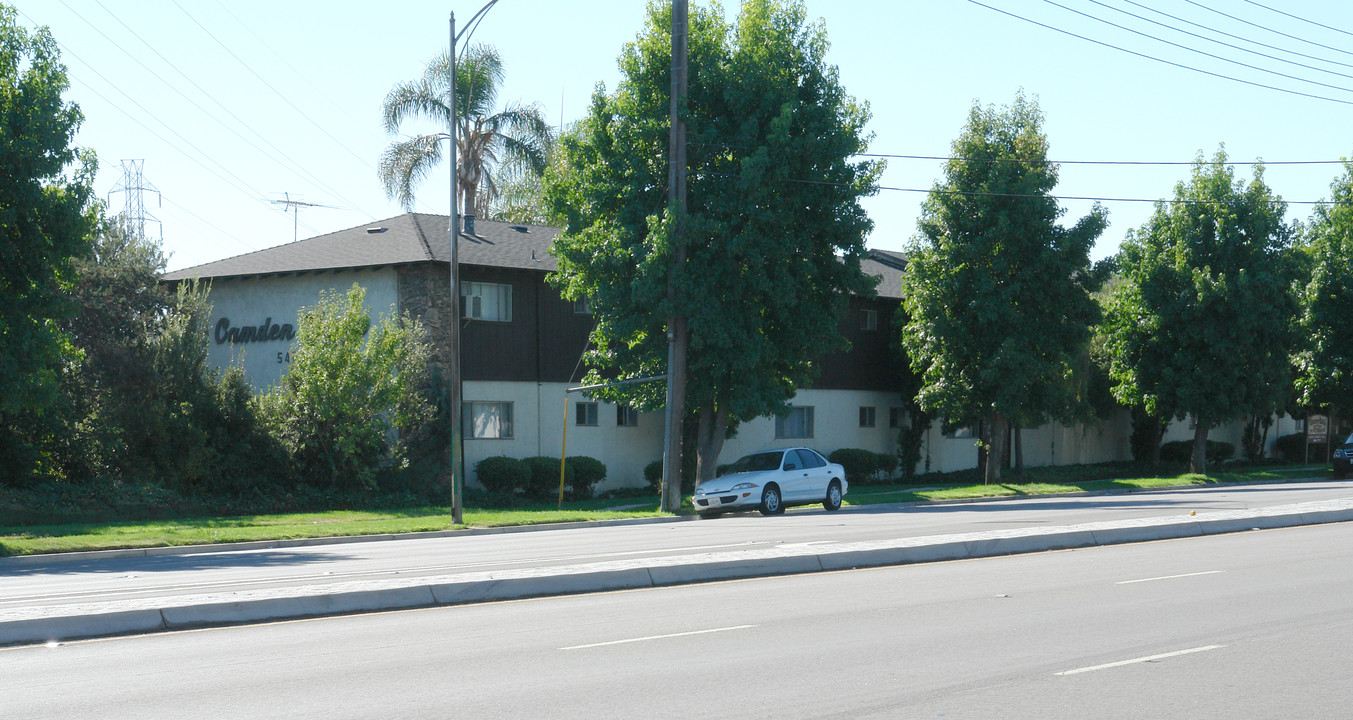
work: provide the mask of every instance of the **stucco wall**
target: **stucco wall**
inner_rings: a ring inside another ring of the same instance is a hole
[[[567,384],[558,383],[490,382],[465,382],[463,387],[464,402],[513,402],[513,437],[509,439],[472,439],[468,433],[464,441],[467,479],[476,484],[475,464],[487,457],[502,455],[519,458],[534,456],[560,457],[564,449],[564,397]],[[616,405],[598,402],[597,427],[580,427],[575,424],[576,403],[589,400],[570,392],[567,423],[567,456],[592,456],[607,466],[607,479],[594,489],[599,492],[612,488],[643,486],[643,466],[661,458],[665,416],[660,412],[640,413],[636,427],[617,427]]]
[[[397,277],[394,269],[384,268],[379,270],[331,272],[239,279],[218,279],[213,281],[209,298],[212,305],[211,323],[209,327],[209,361],[215,368],[223,368],[236,361],[241,362],[251,384],[259,391],[277,383],[287,369],[294,341],[281,337],[259,341],[233,343],[227,339],[223,319],[233,328],[253,327],[257,328],[266,322],[280,331],[287,325],[294,331],[301,307],[314,305],[323,290],[345,293],[355,282],[366,289],[366,306],[374,317],[391,312],[397,302]]]

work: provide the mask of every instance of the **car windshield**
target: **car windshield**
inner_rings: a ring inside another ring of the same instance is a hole
[[[729,467],[726,474],[772,470],[779,469],[783,455],[783,451],[770,451],[744,456]]]

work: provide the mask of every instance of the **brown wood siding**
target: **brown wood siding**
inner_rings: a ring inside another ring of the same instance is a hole
[[[895,316],[901,301],[891,298],[869,298],[851,297],[846,314],[838,326],[839,331],[851,344],[850,351],[830,354],[818,361],[819,374],[810,387],[814,389],[847,390],[898,391],[902,382],[902,354],[898,345],[898,332],[895,326]],[[862,329],[862,310],[875,310],[877,322],[876,330]]]
[[[469,381],[568,382],[592,325],[592,316],[573,313],[571,303],[564,301],[555,289],[545,282],[545,273],[520,270],[462,265],[461,281],[512,285],[512,314],[509,323],[462,319],[462,376]]]

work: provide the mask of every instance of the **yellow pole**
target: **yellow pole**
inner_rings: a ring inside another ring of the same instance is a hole
[[[568,397],[566,392],[564,398],[564,404],[563,442],[561,451],[560,478],[557,509],[561,509],[564,490],[565,478],[565,464],[567,444],[568,408]]]

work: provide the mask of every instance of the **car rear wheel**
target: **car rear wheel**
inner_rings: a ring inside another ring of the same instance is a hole
[[[834,511],[839,510],[842,504],[842,496],[840,483],[834,479],[829,485],[823,504],[826,511]]]
[[[770,485],[764,489],[759,511],[764,515],[771,515],[780,514],[784,512],[781,495],[778,486]]]

